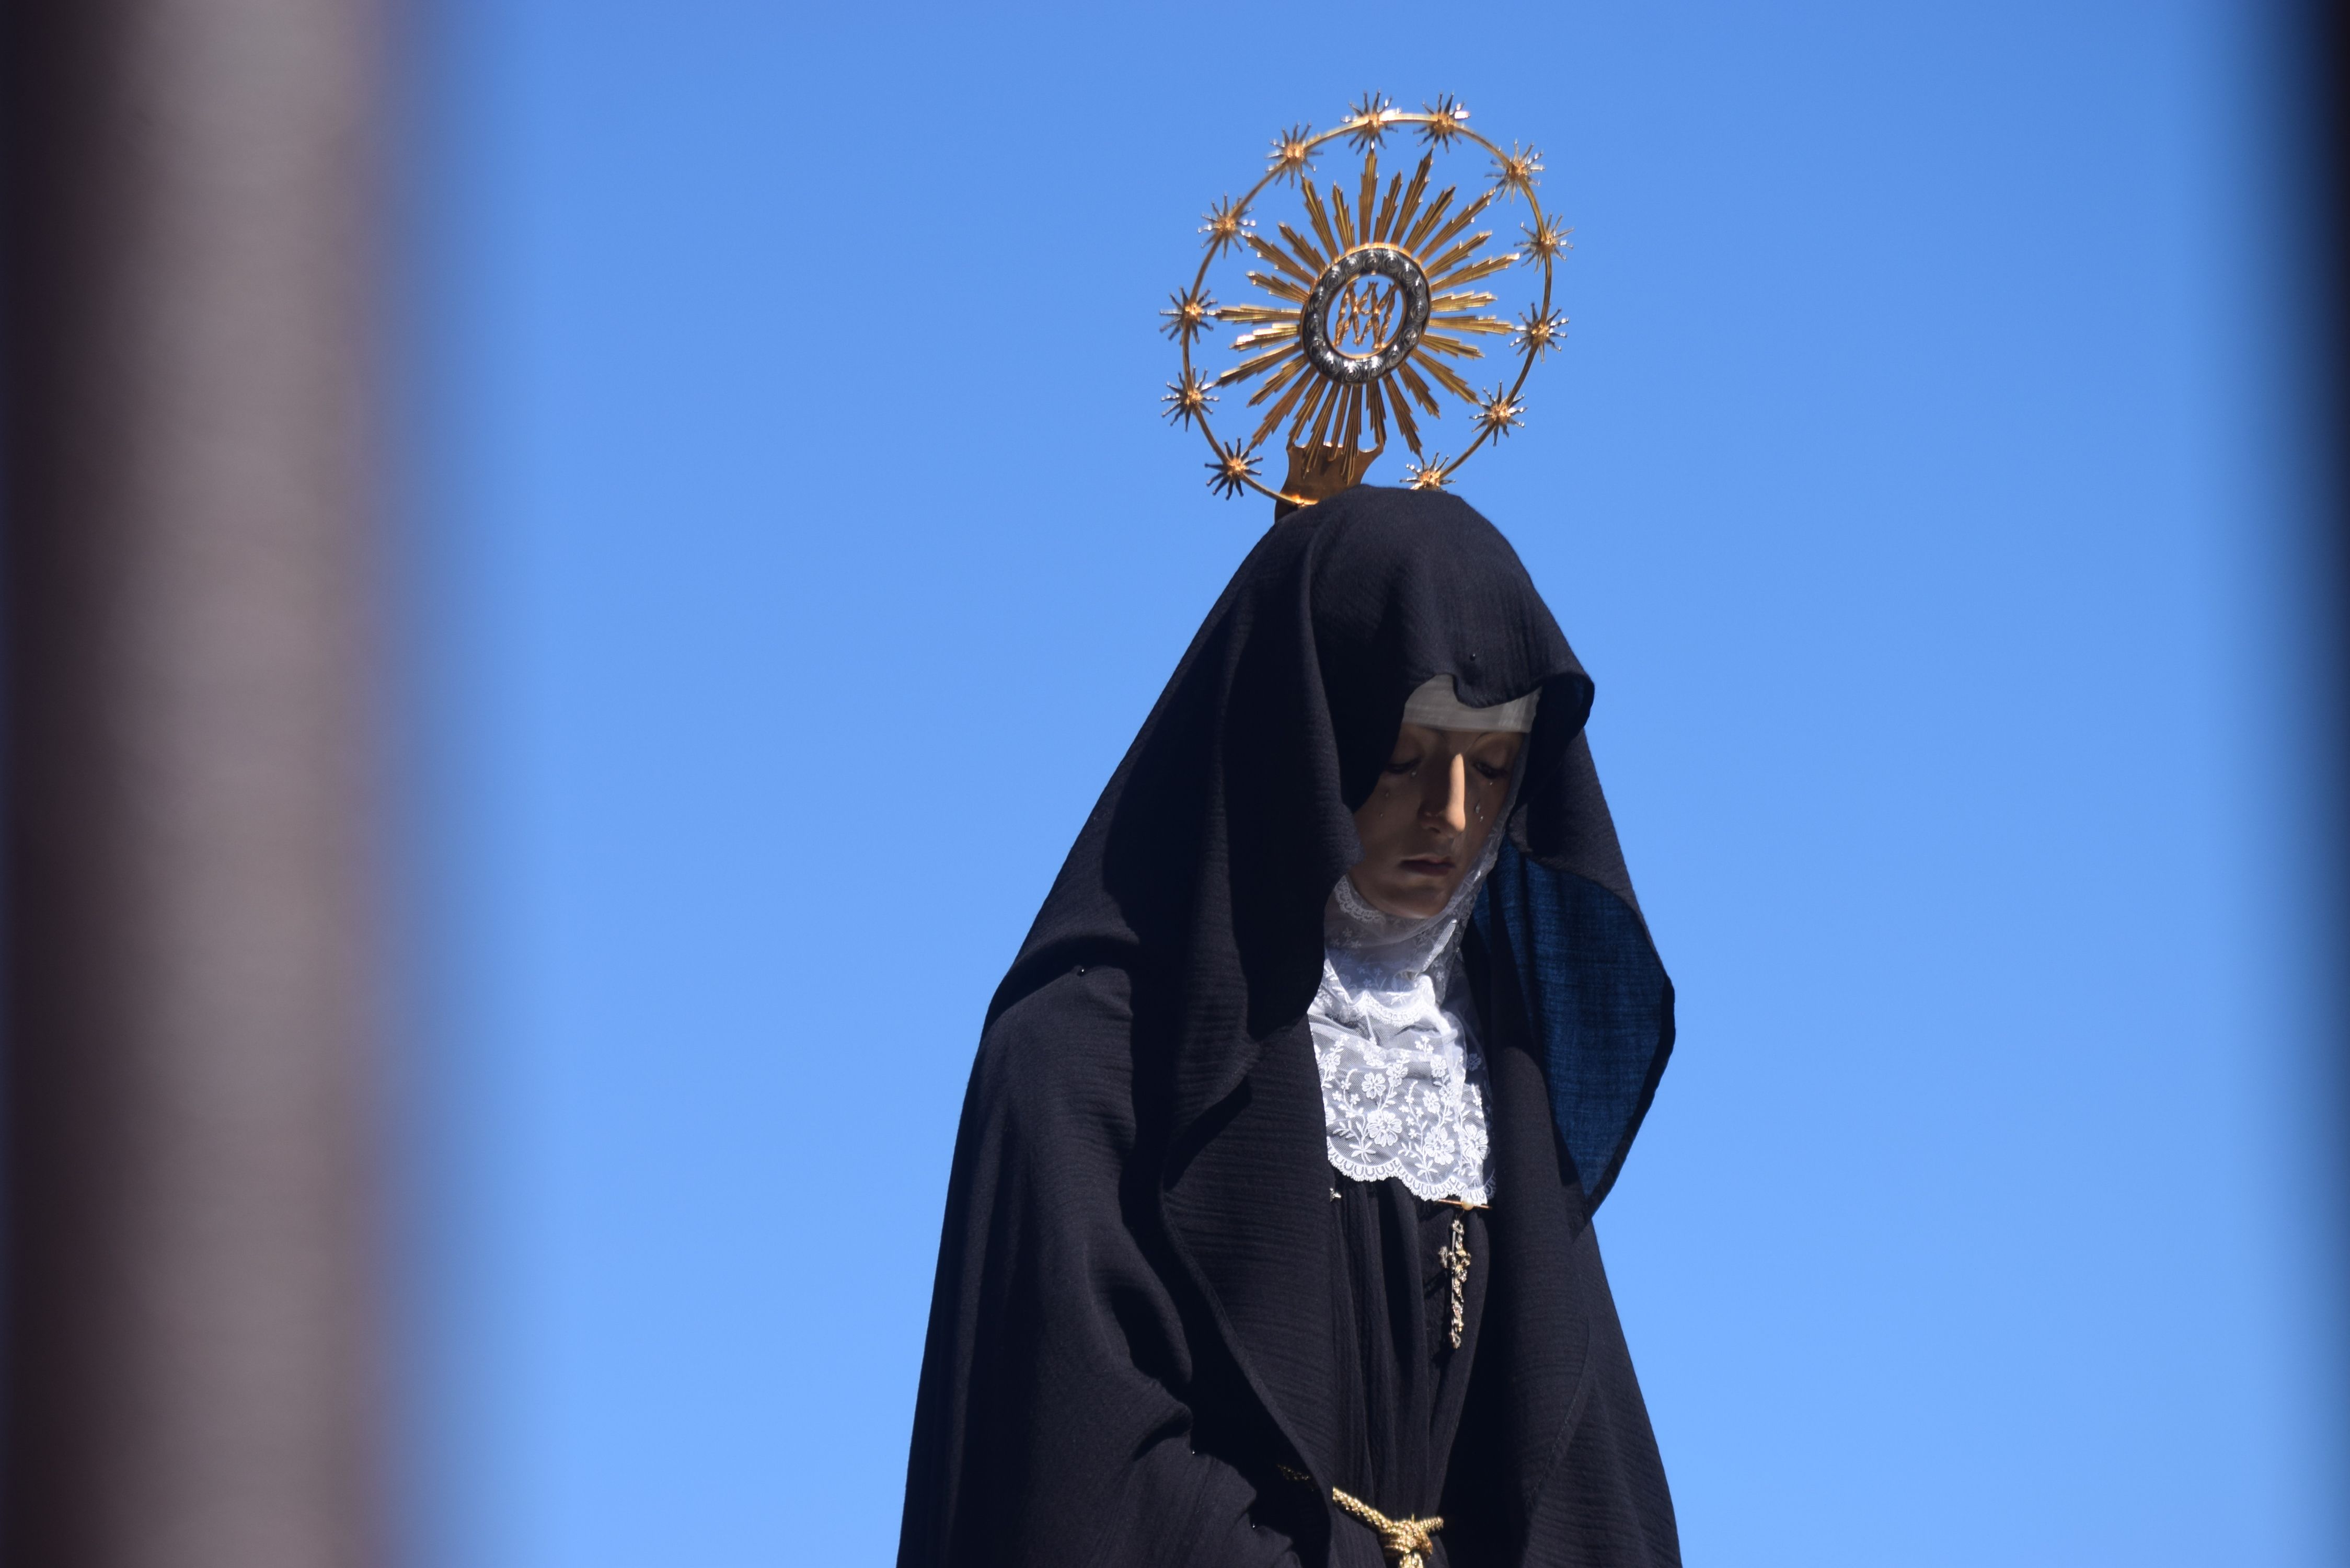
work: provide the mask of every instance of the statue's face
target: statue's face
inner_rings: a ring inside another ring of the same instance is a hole
[[[1508,797],[1512,770],[1523,738],[1516,732],[1445,731],[1407,722],[1371,795],[1354,815],[1364,857],[1347,873],[1358,892],[1376,908],[1395,916],[1424,918],[1439,913],[1478,860]]]

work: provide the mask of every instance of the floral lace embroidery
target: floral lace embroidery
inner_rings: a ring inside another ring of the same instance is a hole
[[[1493,842],[1444,911],[1426,921],[1403,920],[1377,911],[1343,878],[1334,891],[1326,921],[1326,970],[1309,1015],[1324,1102],[1328,1161],[1354,1180],[1375,1181],[1395,1177],[1419,1198],[1487,1204],[1492,1195],[1484,1064],[1474,1032],[1473,1012],[1447,1004],[1462,985],[1458,943],[1475,894],[1499,847]]]

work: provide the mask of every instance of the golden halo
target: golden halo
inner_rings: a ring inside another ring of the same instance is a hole
[[[1203,254],[1189,288],[1171,295],[1163,330],[1180,345],[1182,370],[1163,399],[1169,419],[1199,428],[1211,450],[1209,484],[1228,496],[1245,489],[1304,505],[1357,483],[1385,447],[1390,420],[1413,454],[1407,483],[1420,489],[1444,486],[1475,452],[1523,424],[1523,389],[1534,362],[1562,339],[1566,320],[1552,309],[1553,266],[1569,234],[1544,216],[1535,191],[1544,164],[1534,148],[1499,146],[1467,127],[1468,109],[1448,96],[1413,114],[1369,93],[1333,129],[1316,134],[1302,124],[1275,136],[1265,171],[1241,199],[1222,198],[1203,216]],[[1500,296],[1474,286],[1521,265],[1540,267],[1541,290],[1514,321],[1487,313]],[[1492,158],[1482,192],[1460,204],[1461,181],[1430,194],[1439,156],[1473,147]],[[1221,389],[1257,382],[1243,407],[1264,410],[1243,442],[1220,439],[1209,415]],[[1219,306],[1209,291],[1211,267],[1227,254],[1263,264],[1244,277],[1267,303]],[[1492,230],[1467,231],[1495,204],[1523,197],[1531,212],[1515,250],[1486,251]],[[1458,458],[1428,451],[1419,415],[1440,420],[1449,396],[1472,428]],[[1477,338],[1508,336],[1518,364],[1488,391],[1478,390],[1461,370],[1485,354]],[[1317,151],[1342,138],[1362,151],[1358,174],[1330,184],[1326,201],[1312,177]],[[1230,345],[1240,361],[1211,376],[1194,362],[1194,348],[1217,322],[1246,328]],[[1379,180],[1381,143],[1409,127],[1426,146],[1415,170]],[[1294,221],[1273,220],[1273,235],[1258,233],[1258,202],[1271,186],[1295,186],[1300,205]],[[1278,490],[1263,482],[1258,448],[1284,426],[1289,473]]]

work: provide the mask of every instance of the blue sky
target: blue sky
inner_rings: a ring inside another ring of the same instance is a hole
[[[1153,314],[1192,269],[1199,213],[1247,182],[1277,127],[1331,123],[1360,92],[1462,96],[1487,133],[1544,149],[1545,206],[1576,230],[1558,282],[1572,336],[1530,385],[1527,429],[1463,474],[1461,492],[1512,536],[1599,687],[1590,733],[1644,904],[1680,994],[1681,1045],[1600,1229],[1695,1563],[2317,1564],[2336,1499],[2316,1103],[2302,585],[2286,377],[2294,328],[2262,12],[2222,4],[1003,7],[476,0],[435,11],[409,41],[400,358],[408,898],[408,1449],[418,1560],[471,1568],[888,1561],[952,1127],[982,1009],[1094,796],[1269,505],[1211,497],[1195,445],[1155,417],[1174,359]]]

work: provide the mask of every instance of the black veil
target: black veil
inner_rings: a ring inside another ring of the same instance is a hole
[[[1475,1520],[1447,1532],[1451,1561],[1674,1562],[1669,1506],[1627,1359],[1607,1387],[1621,1341],[1586,1218],[1617,1174],[1671,1049],[1672,992],[1638,908],[1583,731],[1594,689],[1508,543],[1466,504],[1442,493],[1359,487],[1275,523],[1234,574],[1095,807],[991,1006],[958,1139],[915,1426],[900,1563],[1318,1563],[1327,1547],[1326,1486],[1296,1483],[1328,1474],[1326,1170],[1317,1076],[1303,1021],[1321,973],[1323,904],[1359,850],[1351,818],[1386,763],[1410,691],[1444,673],[1471,707],[1542,692],[1506,842],[1477,907],[1471,953],[1492,998],[1497,1177],[1492,1350],[1481,1350],[1463,1444],[1489,1444],[1491,1495],[1463,1497]],[[1596,1444],[1592,1461],[1622,1496],[1595,1514],[1552,1488],[1567,1453]],[[1575,1535],[1646,1542],[1642,1557],[1550,1552]]]

